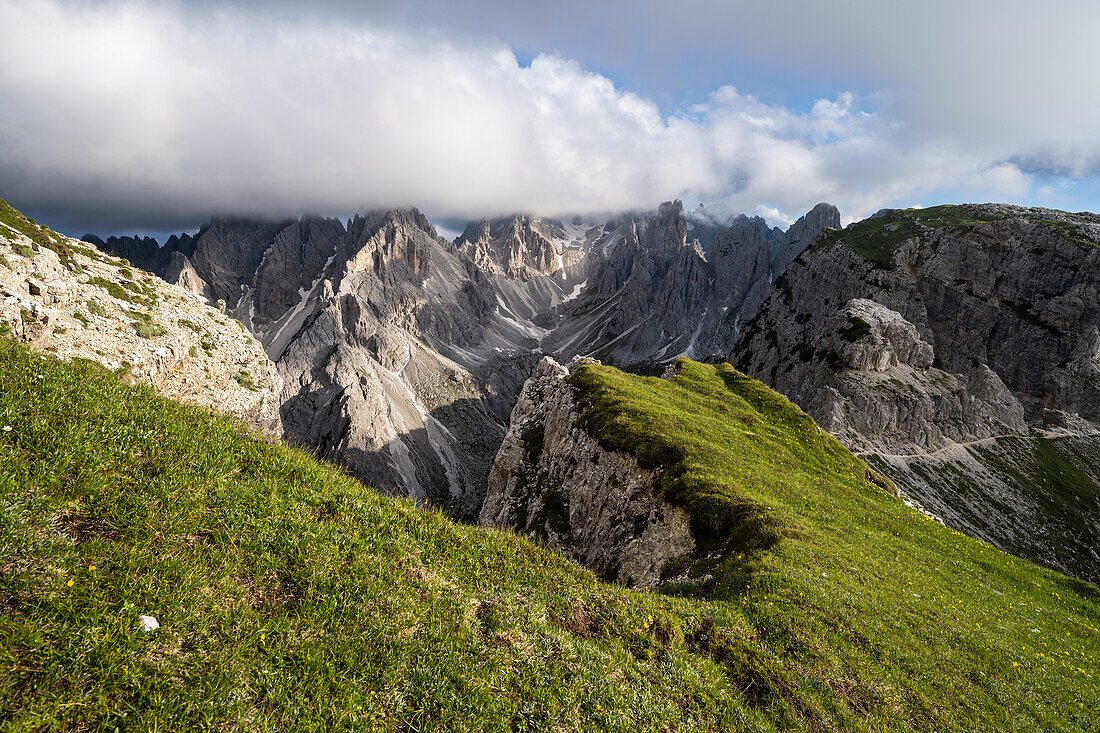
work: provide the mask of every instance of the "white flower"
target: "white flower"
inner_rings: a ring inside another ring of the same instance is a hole
[[[8,432],[12,431],[13,427],[9,425],[6,425],[2,427],[3,432]]]
[[[146,615],[141,615],[139,619],[143,630],[149,632],[157,629],[161,626],[155,617]]]

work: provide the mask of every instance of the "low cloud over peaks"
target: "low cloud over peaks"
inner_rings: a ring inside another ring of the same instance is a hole
[[[190,6],[145,2],[86,4],[0,1],[0,195],[78,230],[167,229],[193,225],[218,212],[280,216],[312,211],[339,214],[379,207],[416,205],[439,217],[472,217],[520,210],[551,214],[647,209],[670,197],[719,203],[730,211],[776,211],[776,219],[792,218],[822,199],[837,203],[849,218],[950,185],[1004,199],[1028,193],[1032,181],[1004,150],[974,150],[947,134],[919,135],[883,94],[864,97],[842,90],[799,111],[763,102],[730,86],[721,86],[699,103],[671,113],[563,56],[546,53],[521,66],[508,45],[455,34],[371,25],[361,18],[283,16],[218,5]]]

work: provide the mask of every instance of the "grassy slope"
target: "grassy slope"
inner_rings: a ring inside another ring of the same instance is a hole
[[[1068,436],[1052,438],[1009,437],[968,445],[963,453],[908,458],[901,463],[879,456],[868,456],[868,463],[903,486],[928,509],[971,536],[983,537],[1012,554],[1064,570],[1095,584],[1100,582],[1093,553],[1100,545],[1100,436]],[[1036,555],[1037,546],[1058,556]]]
[[[777,528],[783,538],[769,549],[730,554],[703,565],[718,583],[695,588],[718,609],[734,603],[781,663],[768,670],[770,691],[792,700],[802,718],[831,717],[830,693],[838,693],[847,708],[891,726],[937,727],[986,725],[1000,729],[1088,729],[1093,722],[1100,658],[1100,595],[1096,588],[1023,562],[926,519],[865,481],[865,466],[782,397],[726,365],[714,367],[683,360],[676,381],[631,377],[608,367],[586,366],[573,380],[591,407],[586,426],[607,448],[632,448],[646,465],[674,462],[664,476],[665,489],[689,508],[698,527],[723,523],[721,518],[739,514],[741,523]],[[756,517],[745,517],[745,506],[755,507]]]
[[[713,564],[719,584],[678,598],[625,591],[518,537],[459,525],[373,493],[333,468],[293,449],[255,439],[232,421],[157,398],[149,389],[126,387],[96,365],[57,363],[0,340],[0,429],[0,502],[0,727],[6,730],[127,728],[363,729],[534,729],[947,728],[1087,729],[1095,700],[1100,603],[1093,588],[1011,558],[923,519],[862,480],[863,467],[779,397],[730,370],[686,362],[676,382],[633,377],[602,366],[585,369],[584,394],[606,410],[604,421],[589,423],[608,441],[630,441],[646,455],[669,458],[669,486],[712,527],[767,527],[779,540],[768,548],[737,536],[750,555]],[[151,634],[138,630],[138,614],[156,615],[163,627]]]

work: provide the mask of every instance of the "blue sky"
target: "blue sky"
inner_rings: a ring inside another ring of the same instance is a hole
[[[1100,100],[1092,91],[1100,64],[1100,4],[1073,0],[1041,6],[1017,0],[896,2],[783,0],[766,4],[725,0],[560,2],[333,0],[319,2],[184,0],[0,0],[0,196],[71,233],[193,229],[213,213],[292,217],[307,211],[341,215],[376,207],[416,205],[441,221],[521,211],[555,214],[649,209],[674,196],[723,215],[758,212],[783,225],[822,199],[836,203],[849,221],[881,207],[997,200],[1078,210],[1100,210]]]

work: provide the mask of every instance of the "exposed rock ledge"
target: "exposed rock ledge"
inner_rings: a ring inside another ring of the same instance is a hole
[[[43,229],[43,239],[53,250],[0,222],[0,332],[7,332],[36,350],[69,359],[77,357],[97,361],[129,381],[147,383],[164,396],[231,414],[266,432],[281,436],[280,403],[281,378],[260,344],[239,325],[184,289],[167,283],[120,260]]]
[[[662,499],[657,473],[641,468],[631,455],[604,450],[580,425],[580,414],[566,369],[549,357],[541,359],[534,377],[527,381],[512,413],[510,425],[489,477],[488,491],[480,515],[481,525],[516,528],[530,536],[543,536],[550,547],[582,563],[603,578],[634,587],[651,587],[659,583],[661,570],[667,561],[689,555],[695,548],[687,512]]]

